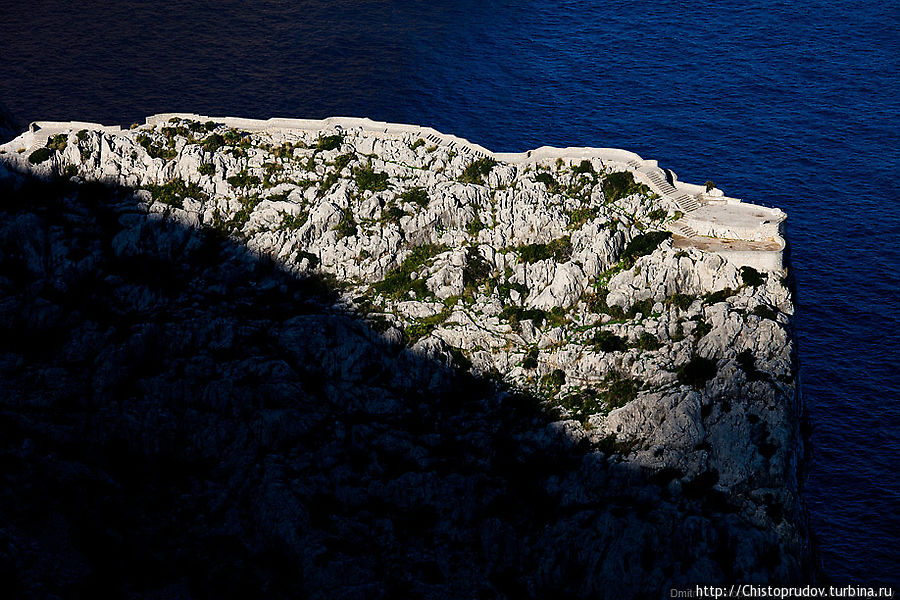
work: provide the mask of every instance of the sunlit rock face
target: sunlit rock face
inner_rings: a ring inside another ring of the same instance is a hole
[[[801,491],[804,452],[791,325],[793,308],[784,272],[759,273],[697,248],[675,246],[666,230],[679,208],[634,180],[623,165],[601,159],[506,161],[411,130],[381,131],[329,125],[244,131],[215,122],[179,118],[122,132],[82,127],[24,134],[0,147],[0,343],[2,458],[7,466],[0,503],[3,577],[22,595],[38,597],[114,592],[139,597],[251,596],[344,598],[567,597],[645,598],[703,582],[807,582],[812,568]]]

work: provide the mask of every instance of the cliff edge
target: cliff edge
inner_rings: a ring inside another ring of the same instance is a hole
[[[11,466],[0,507],[8,517],[0,533],[12,579],[26,596],[116,589],[137,596],[192,597],[243,590],[273,597],[573,597],[644,598],[715,582],[808,583],[812,570],[802,488],[803,435],[791,325],[794,310],[782,260],[784,212],[725,197],[719,189],[684,184],[653,162],[618,149],[545,149],[502,155],[432,129],[352,119],[258,121],[160,114],[131,131],[85,123],[39,123],[1,147],[0,295],[3,458]]]

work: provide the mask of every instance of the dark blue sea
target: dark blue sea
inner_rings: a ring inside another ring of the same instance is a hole
[[[621,147],[658,160],[688,182],[714,181],[729,195],[786,209],[799,308],[797,324],[804,394],[812,425],[813,459],[807,492],[812,524],[819,539],[825,569],[836,583],[897,585],[900,538],[900,275],[900,194],[896,185],[900,163],[900,6],[896,2],[794,1],[759,0],[740,3],[653,1],[489,0],[444,2],[361,0],[77,3],[37,0],[0,2],[0,100],[23,120],[75,119],[127,125],[155,112],[187,111],[213,115],[306,117],[355,116],[432,126],[499,151],[521,151],[546,144]]]

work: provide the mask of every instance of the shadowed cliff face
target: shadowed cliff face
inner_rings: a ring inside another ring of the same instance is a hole
[[[0,188],[0,458],[3,482],[0,494],[2,578],[14,596],[261,597],[379,598],[400,597],[647,597],[703,581],[800,581],[807,568],[802,548],[785,546],[774,529],[754,525],[717,489],[714,470],[672,486],[679,475],[620,461],[614,443],[599,447],[577,441],[532,399],[457,369],[443,352],[410,351],[397,336],[378,333],[336,304],[334,292],[322,278],[297,278],[215,232],[185,227],[143,212],[128,189],[27,180],[23,186]],[[793,519],[772,503],[772,522]]]
[[[23,126],[18,121],[11,112],[4,104],[0,103],[0,144],[4,143],[14,138],[23,130]]]

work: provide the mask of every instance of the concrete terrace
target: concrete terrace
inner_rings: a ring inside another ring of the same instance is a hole
[[[692,247],[715,253],[739,266],[750,266],[762,271],[783,272],[783,251],[785,247],[783,228],[787,215],[780,210],[743,202],[739,199],[726,197],[717,189],[708,191],[702,186],[678,181],[673,172],[660,168],[657,161],[644,159],[631,151],[609,148],[571,147],[566,148],[542,147],[522,153],[496,153],[462,138],[440,132],[428,127],[374,121],[368,118],[334,117],[320,120],[275,118],[266,120],[225,117],[213,117],[188,113],[164,113],[147,117],[146,124],[152,126],[161,125],[175,118],[221,123],[228,127],[254,132],[265,132],[341,130],[357,130],[376,137],[393,138],[407,136],[419,138],[480,158],[491,158],[500,162],[524,165],[560,159],[570,162],[584,160],[599,161],[602,166],[614,171],[630,171],[637,182],[644,184],[683,215],[668,225],[676,247]],[[122,131],[120,127],[80,122],[42,122],[32,122],[28,131],[14,140],[15,144],[28,150],[45,145],[50,136],[61,133],[86,129],[114,134]]]

